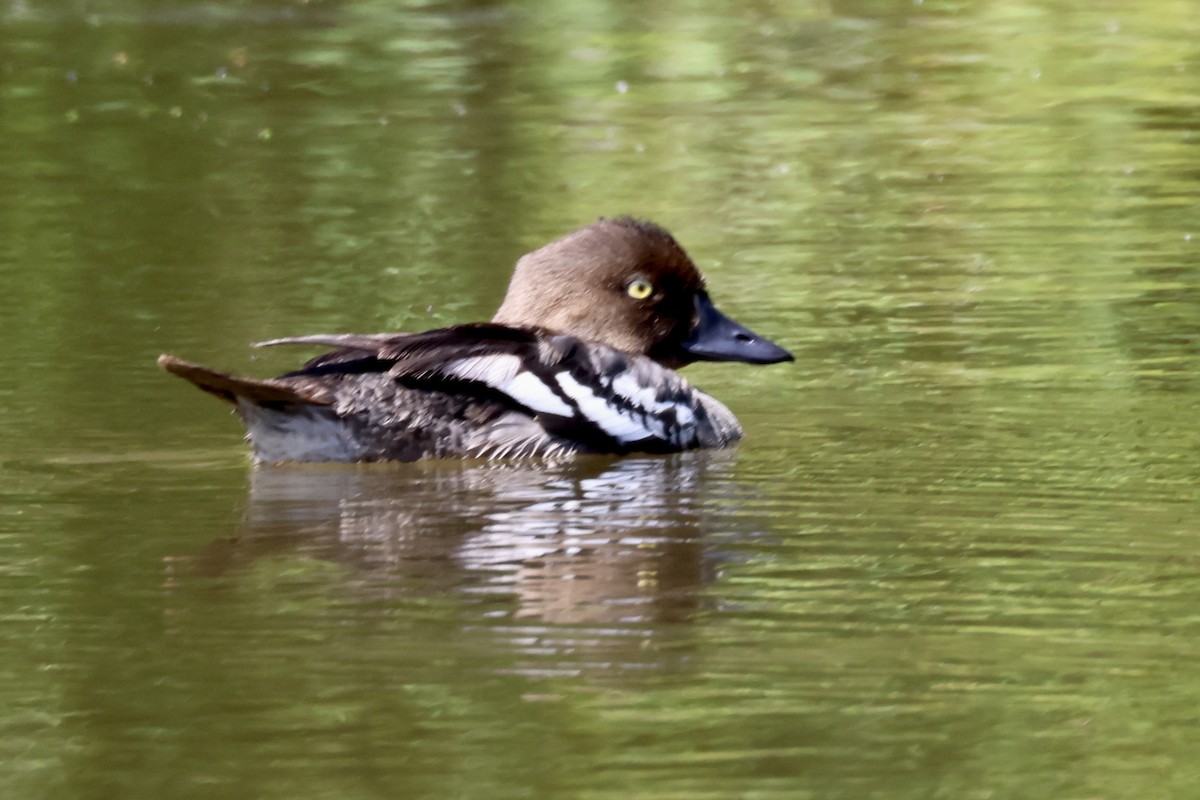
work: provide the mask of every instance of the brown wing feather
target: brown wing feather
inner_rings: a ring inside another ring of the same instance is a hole
[[[177,358],[168,354],[162,354],[158,359],[158,365],[166,371],[189,381],[201,389],[235,405],[240,397],[255,403],[300,403],[320,405],[329,405],[334,401],[331,392],[314,381],[245,378],[214,370],[202,365]]]
[[[401,333],[380,333],[376,334],[320,334],[281,338],[258,342],[252,345],[257,348],[274,347],[284,345],[298,345],[307,346],[318,345],[338,348],[307,360],[296,373],[301,373],[318,368],[327,368],[327,371],[336,371],[339,365],[361,362],[365,358],[375,358],[382,349],[395,340],[403,338],[410,335]]]
[[[404,333],[379,333],[377,334],[319,334],[279,338],[255,343],[253,347],[262,348],[286,345],[319,345],[345,349],[352,349],[367,352],[375,352],[389,343],[413,335]]]

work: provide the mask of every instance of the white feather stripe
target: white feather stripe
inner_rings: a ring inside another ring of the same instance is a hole
[[[580,412],[589,420],[611,437],[622,443],[629,443],[652,437],[661,437],[661,432],[650,431],[645,424],[634,415],[615,406],[596,394],[589,388],[578,382],[568,373],[557,373],[556,379],[562,389],[576,404]]]
[[[521,368],[521,360],[516,355],[486,355],[460,359],[449,363],[444,369],[447,374],[455,377],[482,382],[494,388],[498,388],[510,382]]]
[[[650,414],[664,414],[677,404],[669,400],[663,401],[658,400],[656,387],[641,383],[631,370],[620,373],[612,382],[611,386],[613,391],[623,397],[631,404]]]
[[[446,373],[465,380],[479,381],[500,392],[507,395],[520,404],[536,412],[572,417],[574,409],[560,398],[545,382],[524,369],[520,357],[513,355],[489,355],[470,357],[453,362],[444,369]]]
[[[575,410],[558,396],[546,383],[530,372],[521,371],[504,387],[497,387],[521,404],[540,413],[546,413],[567,417],[574,416]]]
[[[640,378],[636,371],[628,370],[618,375],[612,382],[612,390],[633,405],[645,411],[653,421],[657,435],[661,438],[668,438],[666,432],[666,422],[674,413],[674,421],[680,429],[686,430],[695,424],[696,417],[689,403],[693,393],[689,384],[677,376],[675,381],[667,382],[668,396],[665,400],[660,397],[664,387],[645,382],[644,377]],[[674,442],[682,431],[678,431],[669,438]]]

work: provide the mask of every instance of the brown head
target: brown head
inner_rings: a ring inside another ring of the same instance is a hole
[[[492,321],[518,327],[539,327],[612,346],[623,351],[647,355],[672,369],[697,360],[725,360],[768,363],[792,359],[791,354],[722,315],[709,300],[702,275],[682,248],[668,232],[653,223],[625,217],[600,220],[520,258],[503,302]]]

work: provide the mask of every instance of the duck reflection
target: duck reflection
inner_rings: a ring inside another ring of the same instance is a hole
[[[248,506],[240,536],[212,544],[201,561],[206,572],[227,573],[266,555],[301,549],[308,555],[348,565],[357,583],[385,596],[436,591],[462,592],[485,603],[486,610],[513,619],[538,619],[552,623],[622,624],[687,621],[697,609],[703,585],[711,579],[716,566],[702,534],[728,526],[732,516],[725,513],[737,488],[732,478],[733,452],[703,451],[664,457],[578,460],[562,466],[434,462],[387,466],[259,467],[252,474]]]

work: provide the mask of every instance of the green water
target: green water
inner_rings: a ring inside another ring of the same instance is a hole
[[[748,4],[273,2],[0,2],[0,721],[0,796],[16,798],[887,798],[1194,798],[1200,778],[1200,23],[1194,2],[829,2]],[[432,464],[251,470],[236,421],[216,402],[153,367],[160,351],[265,376],[294,366],[303,353],[250,353],[252,340],[326,331],[416,330],[491,316],[517,256],[599,215],[641,214],[670,227],[708,275],[712,295],[730,314],[797,353],[791,366],[694,366],[687,374],[737,412],[749,436],[737,451],[543,466]]]

